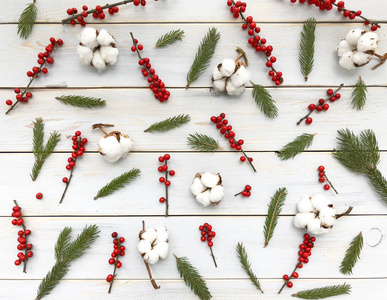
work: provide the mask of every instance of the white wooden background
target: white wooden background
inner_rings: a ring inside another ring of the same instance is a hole
[[[144,265],[136,249],[137,235],[143,219],[150,226],[167,225],[170,235],[171,254],[187,256],[205,278],[215,299],[289,299],[292,292],[309,288],[348,282],[353,286],[351,299],[380,298],[386,293],[387,275],[386,250],[387,210],[364,177],[354,175],[340,165],[331,155],[338,129],[348,127],[355,132],[369,128],[376,132],[381,151],[380,171],[387,174],[387,128],[385,118],[385,99],[387,83],[387,66],[371,71],[369,66],[350,72],[339,67],[334,49],[350,28],[363,25],[344,21],[337,12],[323,12],[306,5],[293,5],[287,0],[248,1],[247,14],[253,15],[262,28],[262,34],[274,48],[277,69],[284,73],[285,83],[280,87],[272,87],[263,58],[247,47],[247,37],[230,13],[225,1],[149,1],[145,8],[132,6],[121,7],[118,14],[95,24],[95,28],[105,28],[116,37],[120,51],[119,63],[99,75],[93,68],[79,64],[76,55],[77,34],[82,28],[59,25],[68,7],[95,6],[102,1],[60,1],[38,0],[38,21],[29,40],[22,40],[16,35],[17,21],[26,1],[1,1],[3,8],[0,12],[1,102],[14,97],[13,88],[25,86],[27,79],[25,73],[36,63],[36,56],[51,36],[64,39],[65,45],[54,54],[55,64],[49,67],[49,74],[33,82],[34,98],[28,105],[21,105],[8,116],[1,114],[0,163],[0,199],[0,299],[33,299],[40,281],[54,263],[53,246],[63,226],[71,226],[77,234],[87,224],[97,224],[101,230],[101,236],[85,256],[75,262],[65,278],[47,299],[173,299],[196,299],[179,277],[172,255],[152,267],[153,275],[162,288],[156,291],[150,285]],[[309,194],[322,193],[333,197],[337,208],[344,211],[348,205],[355,206],[352,215],[341,220],[330,234],[318,238],[310,263],[302,269],[293,289],[285,289],[281,296],[276,293],[282,284],[281,276],[293,270],[302,233],[291,225],[296,203],[303,193]],[[211,69],[226,57],[234,57],[236,45],[246,49],[251,64],[252,80],[268,87],[279,107],[279,118],[270,121],[257,108],[249,90],[238,99],[225,97],[213,98],[209,92]],[[333,104],[328,112],[313,115],[314,122],[310,127],[295,124],[306,112],[307,105],[325,95],[325,89],[344,83],[349,86],[355,83],[360,74],[369,87],[368,103],[361,113],[350,108],[350,87],[343,88],[341,100]],[[106,163],[96,152],[100,132],[91,132],[90,125],[97,122],[114,123],[117,129],[131,135],[135,141],[135,151],[117,164]],[[46,135],[54,129],[62,133],[62,139],[55,152],[46,162],[36,182],[32,182],[29,176],[34,161],[31,151],[32,121],[37,117],[43,117]],[[196,171],[218,171],[223,175],[226,196],[218,207],[202,208],[190,194],[189,187]],[[143,55],[151,58],[154,67],[171,91],[171,97],[167,104],[161,104],[154,99],[141,75],[136,56],[130,51],[130,30],[144,46]],[[210,67],[189,90],[184,90],[186,74],[191,64],[199,43],[209,27],[216,27],[222,35]],[[29,261],[27,274],[13,264],[17,253],[17,229],[11,225],[10,211],[16,198],[26,214],[26,224],[33,232],[29,240],[34,244],[34,257]],[[306,84],[299,70],[298,57],[299,34],[304,19],[314,16],[318,21],[314,70]],[[240,164],[239,155],[227,148],[228,144],[209,122],[209,116],[225,112],[239,137],[245,139],[245,150],[250,153],[259,172],[255,175],[247,164]],[[64,203],[59,206],[58,201],[64,187],[61,178],[68,175],[65,166],[71,144],[71,135],[78,129],[90,140],[86,153],[78,163]],[[289,193],[273,239],[264,250],[263,226],[269,201],[276,189],[285,186]],[[112,245],[110,235],[113,230],[126,237],[127,250],[111,295],[107,296],[108,285],[104,279],[113,270],[107,262]],[[170,188],[170,218],[163,218],[165,206],[158,203],[158,198],[164,194],[164,187],[158,183],[157,157],[167,152],[171,154],[170,166],[177,171]],[[311,148],[291,161],[281,162],[274,152],[303,132],[318,133]],[[141,177],[124,189],[109,197],[92,200],[97,190],[113,178],[133,167],[141,168]],[[339,265],[350,242],[360,231],[364,232],[366,243],[352,276],[343,276],[339,271]],[[79,94],[104,98],[108,104],[104,109],[88,110],[63,106],[54,97],[63,94]],[[186,136],[195,132],[208,134],[219,140],[223,150],[213,154],[193,152],[186,144]],[[189,124],[167,133],[153,134],[142,132],[152,123],[180,113],[189,113],[193,118]],[[260,279],[265,293],[262,297],[248,280],[237,259],[235,248],[238,241],[244,242],[254,270]],[[347,0],[347,7],[362,10],[366,17],[386,21],[387,2],[382,0],[365,1]],[[214,268],[207,246],[199,240],[198,225],[209,221],[217,233],[213,249],[220,267]],[[185,31],[185,40],[162,50],[153,48],[158,36],[178,27]],[[340,194],[336,196],[332,191],[325,192],[318,181],[316,168],[321,164],[326,165],[327,172]],[[248,199],[232,197],[247,184],[253,185],[252,197]],[[379,228],[383,240],[375,247],[370,247],[372,228]],[[34,199],[37,192],[44,193],[43,201]],[[385,25],[378,32],[386,40]],[[387,42],[383,41],[380,48],[387,51]]]

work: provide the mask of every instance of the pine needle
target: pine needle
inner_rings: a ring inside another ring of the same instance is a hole
[[[44,124],[42,118],[36,118],[34,123],[34,120],[33,123],[33,150],[32,150],[35,156],[36,157],[43,152],[44,127]]]
[[[94,198],[94,200],[98,199],[98,198],[107,196],[113,193],[119,189],[122,188],[140,175],[140,170],[136,168],[134,168],[128,172],[124,173],[118,177],[114,178],[110,183],[106,184],[103,188],[99,190],[97,194]]]
[[[18,28],[17,33],[21,38],[27,39],[31,33],[36,19],[37,13],[37,8],[35,4],[36,0],[34,0],[33,3],[28,4],[20,16],[18,24]]]
[[[178,41],[181,41],[183,36],[184,36],[184,31],[180,29],[176,30],[173,30],[160,37],[156,43],[155,48],[162,48],[172,44]]]
[[[212,298],[212,296],[209,291],[205,281],[198,272],[196,268],[190,263],[187,257],[178,257],[174,254],[176,260],[177,268],[179,272],[180,276],[184,281],[185,283],[193,292],[196,295],[202,300],[208,300]]]
[[[106,101],[99,98],[90,97],[75,95],[61,95],[63,96],[55,97],[55,98],[64,104],[79,107],[86,108],[90,108],[101,107],[106,106]]]
[[[360,258],[360,253],[362,249],[363,245],[363,236],[361,231],[352,241],[349,248],[347,250],[344,258],[341,264],[340,268],[340,272],[345,275],[352,274],[352,270],[356,263]]]
[[[316,134],[310,134],[304,133],[291,142],[285,145],[278,153],[279,158],[282,160],[287,160],[294,157],[305,150],[306,148],[310,147]]]
[[[356,173],[365,175],[373,186],[375,190],[379,195],[382,201],[387,204],[387,181],[377,168],[380,161],[380,156],[378,144],[375,134],[372,130],[365,130],[361,132],[359,136],[357,136],[347,128],[338,131],[339,136],[337,137],[338,147],[334,151],[333,156],[342,164],[350,170]]]
[[[71,262],[82,256],[85,252],[95,241],[98,237],[100,232],[97,225],[91,225],[84,228],[82,232],[74,241],[70,243],[71,228],[65,227],[59,236],[55,248],[56,263],[43,279],[39,286],[36,299],[41,299],[45,296],[49,295],[50,293],[67,273]]]
[[[247,253],[243,245],[243,243],[239,243],[239,241],[236,248],[238,255],[238,257],[242,265],[242,267],[245,271],[249,277],[253,285],[259,290],[263,293],[264,293],[262,289],[261,288],[259,281],[257,277],[252,270],[250,262],[249,262]]]
[[[314,49],[315,37],[316,21],[313,17],[306,20],[303,26],[303,30],[301,33],[300,49],[299,56],[299,60],[301,68],[301,71],[304,76],[306,82],[308,80],[308,76],[311,72],[313,68],[314,60]]]
[[[143,132],[153,132],[157,131],[164,132],[181,126],[189,122],[191,119],[190,115],[180,114],[180,115],[168,118],[162,121],[154,123]]]
[[[204,71],[209,65],[213,55],[215,51],[216,45],[220,38],[220,33],[217,32],[216,28],[212,27],[214,28],[209,29],[208,33],[206,34],[198,48],[198,52],[196,53],[194,61],[187,75],[187,83],[186,88],[188,88],[192,82],[196,81]]]
[[[213,152],[221,148],[219,145],[218,141],[207,135],[198,133],[194,133],[196,134],[191,134],[187,137],[188,143],[189,146],[193,149],[206,152]]]
[[[351,292],[351,285],[345,283],[341,285],[329,286],[318,288],[301,291],[291,296],[296,297],[304,299],[322,299],[330,297],[348,294],[348,296]]]
[[[269,93],[263,86],[252,83],[253,84],[253,88],[252,93],[256,103],[265,115],[272,119],[276,118],[278,115],[278,110],[276,106],[274,101]]]
[[[278,220],[288,192],[286,188],[279,188],[271,199],[268,210],[268,214],[265,221],[264,229],[265,243],[264,247],[266,247],[269,243],[270,239],[273,237],[274,231],[277,225]]]
[[[354,88],[352,92],[352,101],[351,103],[353,108],[359,110],[363,109],[366,103],[367,97],[367,92],[368,92],[366,84],[364,82],[360,76],[359,79]]]

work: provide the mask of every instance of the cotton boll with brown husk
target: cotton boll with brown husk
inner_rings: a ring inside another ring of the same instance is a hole
[[[354,52],[350,51],[350,52],[345,53],[341,58],[339,62],[340,66],[348,70],[352,70],[357,68],[356,67],[354,63],[353,58]]]
[[[213,205],[218,205],[223,198],[224,194],[224,189],[222,185],[222,181],[221,177],[219,173],[204,172],[202,173],[197,173],[193,182],[191,186],[191,193],[195,196],[197,201],[204,206]]]
[[[168,255],[169,248],[167,227],[161,226],[156,229],[150,228],[145,229],[147,230],[142,230],[139,234],[139,238],[140,240],[137,247],[144,261],[150,264],[155,264],[161,259],[165,259]]]
[[[339,44],[337,48],[336,49],[337,52],[339,57],[343,56],[345,53],[350,52],[356,49],[356,45],[353,45],[349,44],[347,40],[342,40]]]
[[[360,37],[365,33],[367,32],[363,30],[358,28],[354,28],[356,29],[351,29],[347,34],[345,40],[351,45],[356,46]]]
[[[234,73],[236,68],[236,64],[234,60],[230,59],[224,59],[221,64],[217,66],[217,68],[220,72],[223,77],[229,77]]]
[[[356,52],[353,56],[352,58],[354,63],[356,67],[360,67],[365,65],[369,63],[372,59],[373,55],[371,54],[366,53],[362,52]]]
[[[368,32],[366,33],[360,37],[357,43],[357,50],[361,52],[375,52],[377,48],[378,44],[378,35],[374,32]]]

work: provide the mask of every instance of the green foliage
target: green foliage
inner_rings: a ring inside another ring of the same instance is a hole
[[[330,297],[348,294],[352,293],[351,292],[351,285],[345,283],[341,285],[329,286],[307,290],[301,291],[291,296],[296,297],[304,299],[322,299]]]
[[[264,227],[265,243],[265,247],[267,246],[274,233],[274,231],[277,225],[278,219],[285,201],[286,199],[287,193],[288,193],[286,188],[279,188],[271,199],[268,210],[268,214],[266,218]]]
[[[352,241],[349,248],[347,250],[344,258],[341,264],[340,268],[340,272],[345,275],[352,274],[352,270],[356,263],[360,258],[360,254],[363,246],[363,236],[361,231]]]
[[[184,31],[180,29],[176,30],[173,30],[160,37],[156,43],[155,47],[158,48],[160,48],[165,47],[174,43],[178,41],[181,41],[183,36],[184,36]]]
[[[220,38],[220,33],[217,32],[216,28],[212,27],[214,28],[209,29],[208,33],[206,34],[198,48],[198,52],[196,53],[194,61],[187,75],[187,83],[186,88],[188,88],[192,82],[196,81],[204,71],[209,65],[213,55],[215,51],[216,45]]]
[[[272,98],[270,94],[263,86],[259,85],[253,84],[253,88],[252,93],[256,103],[265,115],[272,119],[276,118],[278,115],[278,110],[275,104],[275,102]]]
[[[64,104],[83,108],[90,108],[101,107],[106,106],[106,101],[99,98],[90,97],[75,95],[61,95],[63,96],[55,97],[55,98]]]
[[[110,183],[106,184],[103,188],[99,190],[97,194],[94,198],[94,200],[98,199],[98,198],[107,196],[113,193],[119,189],[124,187],[127,184],[139,176],[141,171],[136,168],[134,168],[128,172],[123,173],[123,174],[118,177],[114,178]]]
[[[204,134],[196,133],[194,134],[190,134],[187,138],[189,147],[190,145],[192,149],[193,149],[201,151],[213,152],[219,149],[220,148],[219,144],[216,140],[209,136]]]
[[[354,88],[352,92],[352,101],[351,103],[353,108],[359,110],[363,109],[366,103],[367,97],[367,92],[368,92],[366,84],[364,82],[360,76],[359,79]]]
[[[252,270],[250,262],[249,262],[247,253],[243,245],[243,243],[238,243],[236,248],[238,255],[238,257],[243,268],[249,277],[253,285],[259,290],[263,293],[264,293],[262,289],[261,288],[260,283],[257,277]]]
[[[287,144],[279,151],[278,156],[279,156],[281,160],[286,160],[294,157],[305,150],[306,148],[310,147],[316,134],[310,134],[304,133],[291,142]]]
[[[33,2],[33,3],[28,4],[20,16],[18,24],[18,28],[17,33],[21,38],[27,39],[31,33],[36,19],[37,13],[37,8],[35,4],[35,0]]]
[[[306,82],[308,80],[308,76],[311,72],[313,68],[314,60],[314,49],[315,37],[316,21],[313,17],[306,20],[303,26],[303,30],[301,33],[300,49],[299,56],[299,60],[301,68],[301,71],[304,76]]]
[[[175,255],[177,267],[181,278],[183,279],[185,283],[193,292],[196,295],[202,300],[208,300],[212,298],[212,296],[209,291],[205,281],[198,272],[196,268],[190,263],[187,257],[178,257]]]
[[[190,115],[180,114],[180,115],[168,118],[162,121],[154,123],[143,132],[153,132],[157,131],[164,132],[181,126],[189,122],[191,119]]]

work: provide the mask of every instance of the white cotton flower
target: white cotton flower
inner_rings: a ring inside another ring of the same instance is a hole
[[[305,195],[303,195],[301,200],[297,205],[298,212],[302,213],[306,213],[313,212],[314,210],[314,208],[311,202],[311,200],[309,196]]]
[[[219,65],[215,67],[213,71],[212,78],[214,81],[222,79],[223,76],[219,69]]]
[[[128,136],[129,135],[121,134],[120,139],[120,143],[122,151],[122,157],[126,157],[129,152],[133,149],[134,143],[133,139]]]
[[[214,203],[222,200],[224,195],[224,189],[222,185],[216,185],[216,186],[212,188],[210,194],[209,198],[210,202]]]
[[[308,232],[314,235],[318,235],[329,232],[331,230],[326,229],[321,227],[321,221],[317,218],[308,222],[307,228],[307,232]]]
[[[221,92],[226,92],[226,77],[225,79],[221,79],[213,81],[212,83],[215,90]]]
[[[354,63],[353,58],[354,52],[350,51],[351,52],[344,53],[339,62],[340,66],[348,70],[352,70],[357,68],[356,67]]]
[[[140,240],[140,241],[137,246],[139,252],[141,253],[145,253],[151,250],[151,245],[148,241],[144,240]]]
[[[250,75],[246,68],[243,66],[239,66],[238,70],[233,74],[231,75],[230,79],[231,83],[235,86],[240,87],[246,84],[250,79]]]
[[[353,29],[348,32],[345,39],[351,45],[352,45],[356,46],[360,37],[365,33],[365,31],[361,29],[357,28],[358,29]]]
[[[82,31],[82,32],[78,34],[78,39],[82,45],[92,49],[96,48],[99,44],[97,40],[97,30],[93,28],[89,27],[85,27]]]
[[[168,232],[166,226],[161,226],[156,229],[157,234],[156,241],[157,244],[162,243],[164,243],[168,241],[168,236],[169,238]]]
[[[156,240],[157,236],[157,231],[153,228],[147,228],[146,231],[141,234],[141,239],[148,240],[148,241],[152,241]]]
[[[301,213],[301,212],[296,214],[293,220],[294,225],[299,228],[304,229],[306,229],[309,222],[313,219],[315,219],[315,214],[313,213]]]
[[[349,44],[347,40],[342,40],[339,44],[336,50],[338,54],[339,57],[343,56],[343,54],[344,54],[351,51],[356,50],[356,46]]]
[[[331,204],[328,199],[324,196],[319,194],[315,195],[314,195],[311,200],[311,203],[315,209],[319,211],[323,208]]]
[[[216,186],[220,180],[220,178],[219,174],[208,172],[204,172],[206,173],[201,174],[201,180],[202,184],[209,188],[212,188]]]
[[[154,246],[154,250],[157,251],[159,258],[164,259],[168,256],[169,246],[170,245],[166,242],[162,242]]]
[[[196,196],[204,191],[206,188],[201,182],[200,178],[196,177],[193,182],[191,186],[191,192]]]
[[[98,150],[100,153],[106,160],[110,162],[114,162],[118,160],[122,157],[123,151],[122,153],[122,148],[120,144],[115,136],[106,136],[108,137],[103,137],[99,140],[98,144],[99,148]]]
[[[219,173],[203,172],[205,173],[197,173],[193,182],[191,186],[191,191],[194,196],[196,196],[196,200],[204,206],[213,205],[218,205],[222,200],[224,195],[224,191],[223,187],[221,183],[221,177]]]
[[[157,250],[151,250],[147,252],[146,253],[143,258],[144,258],[144,261],[148,262],[150,264],[154,264],[158,262],[159,260],[159,254]]]
[[[209,189],[201,193],[196,196],[196,200],[204,206],[207,206],[211,204],[211,202],[209,198],[210,196],[211,190]]]
[[[373,56],[373,55],[362,52],[356,52],[353,56],[353,61],[355,65],[360,67],[365,65],[370,62]]]
[[[97,51],[94,51],[92,62],[92,65],[100,72],[106,69],[106,63],[102,57],[99,50],[95,50]]]
[[[369,51],[373,52],[377,49],[378,43],[378,34],[377,34],[374,32],[367,32],[358,39],[357,44],[357,50],[362,52],[366,52]]]
[[[87,47],[80,45],[78,45],[77,48],[78,57],[80,61],[84,64],[89,64],[92,62],[93,56],[93,50]]]
[[[114,38],[107,30],[103,29],[101,31],[100,29],[97,39],[98,43],[103,46],[107,46],[111,44],[115,44],[116,42],[116,40]]]
[[[167,257],[169,249],[167,228],[165,226],[161,226],[156,229],[152,228],[148,228],[140,232],[139,236],[140,240],[137,247],[144,261],[150,264],[154,264],[158,262],[160,258],[163,259]]]
[[[231,76],[234,72],[236,67],[235,61],[231,59],[224,59],[221,64],[220,71],[222,75],[222,76],[227,77]]]
[[[336,220],[336,212],[335,208],[331,207],[325,207],[321,209],[319,213],[319,218],[323,224],[329,227],[334,225]]]
[[[242,86],[236,87],[229,82],[228,83],[226,86],[226,90],[228,94],[228,95],[233,96],[240,96],[245,90],[245,86]]]
[[[117,59],[119,52],[117,48],[110,46],[101,46],[100,51],[100,53],[103,59],[106,63],[110,65],[114,65],[117,61]]]

